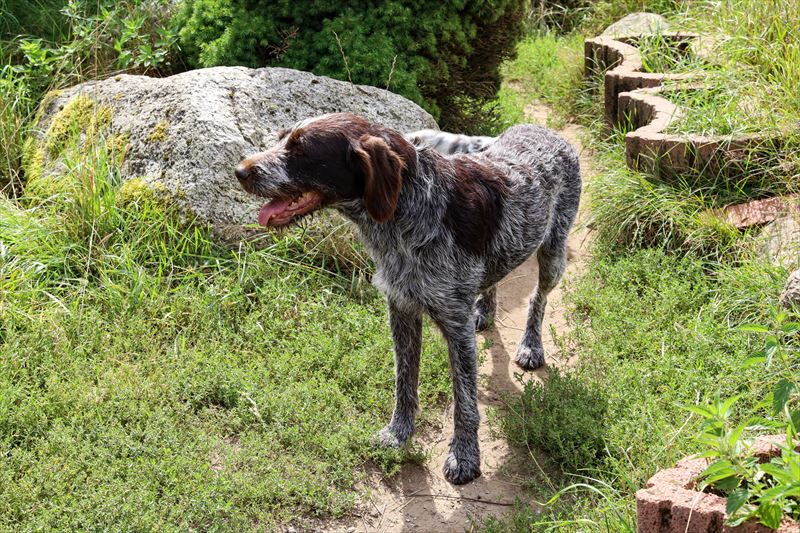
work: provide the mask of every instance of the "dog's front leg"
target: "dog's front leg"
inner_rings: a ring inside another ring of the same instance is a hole
[[[389,302],[390,323],[394,344],[396,399],[395,408],[390,423],[378,433],[381,445],[396,447],[401,445],[410,437],[414,430],[414,423],[418,407],[418,385],[422,332],[422,321],[420,312],[401,309]]]
[[[454,432],[450,445],[450,452],[444,463],[444,475],[447,480],[456,485],[467,483],[480,476],[480,454],[478,438],[478,430],[480,419],[477,403],[477,358],[474,320],[471,306],[466,303],[460,306],[447,306],[447,311],[432,310],[430,314],[441,330],[447,342],[453,381],[454,407]]]

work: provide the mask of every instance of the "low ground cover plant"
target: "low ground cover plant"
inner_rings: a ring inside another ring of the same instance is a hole
[[[571,373],[551,368],[543,382],[530,381],[525,384],[522,395],[505,398],[508,408],[507,415],[500,419],[500,429],[512,444],[532,448],[532,453],[544,451],[554,467],[569,472],[575,472],[597,465],[604,454],[604,433],[607,423],[608,402],[605,394]]]

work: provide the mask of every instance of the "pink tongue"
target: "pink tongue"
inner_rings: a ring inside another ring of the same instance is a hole
[[[270,219],[286,210],[291,201],[292,200],[273,200],[262,207],[259,212],[258,217],[258,223],[262,226],[268,226]]]

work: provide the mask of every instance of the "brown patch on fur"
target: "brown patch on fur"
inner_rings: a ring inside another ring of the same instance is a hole
[[[375,220],[380,223],[386,222],[394,216],[402,187],[402,174],[406,164],[394,150],[381,138],[364,134],[353,148],[364,174],[365,181],[364,188],[364,205],[369,215]]]
[[[509,189],[501,174],[490,166],[483,165],[468,158],[458,157],[451,159],[454,169],[454,177],[451,184],[452,189],[451,198],[444,215],[444,223],[452,233],[457,244],[472,254],[484,254],[492,241],[503,213],[504,197]]]
[[[287,144],[296,143],[302,136],[305,130],[301,127],[296,129],[292,131],[287,140]],[[286,135],[285,133],[284,136]]]

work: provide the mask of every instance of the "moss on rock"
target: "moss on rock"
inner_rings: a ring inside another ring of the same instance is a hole
[[[64,149],[80,142],[82,135],[87,142],[92,142],[111,125],[112,112],[109,106],[100,105],[94,100],[82,94],[75,97],[66,104],[63,109],[54,115],[44,138],[44,146],[47,155],[52,158],[58,157]]]
[[[125,206],[130,206],[137,205],[141,207],[147,206],[156,208],[160,210],[165,210],[171,205],[168,188],[162,182],[149,182],[140,176],[126,181],[122,184],[118,192],[117,199],[118,205]]]
[[[23,165],[26,183],[25,187],[27,196],[35,198],[46,198],[62,193],[75,191],[81,179],[66,168],[59,168],[54,164],[57,160],[65,158],[82,161],[89,157],[113,157],[113,165],[121,165],[127,150],[128,136],[108,133],[112,118],[111,108],[100,104],[86,95],[80,94],[71,99],[61,110],[54,114],[47,129],[40,138],[31,137],[26,141],[23,152]],[[38,113],[43,114],[56,98],[60,96],[60,92],[52,91],[45,96]],[[106,153],[102,156],[95,153],[98,148]],[[37,123],[42,120],[39,116]]]
[[[57,98],[63,94],[63,90],[51,90],[46,93],[42,98],[32,122],[34,126],[38,124],[42,119],[45,113],[50,106]]]
[[[26,181],[29,183],[39,179],[43,176],[45,164],[45,154],[44,150],[34,137],[29,137],[24,144],[22,156],[22,167]]]
[[[120,133],[118,134],[111,134],[106,137],[105,142],[105,148],[109,157],[113,158],[115,167],[119,168],[124,161],[128,151],[129,145],[129,134]]]

